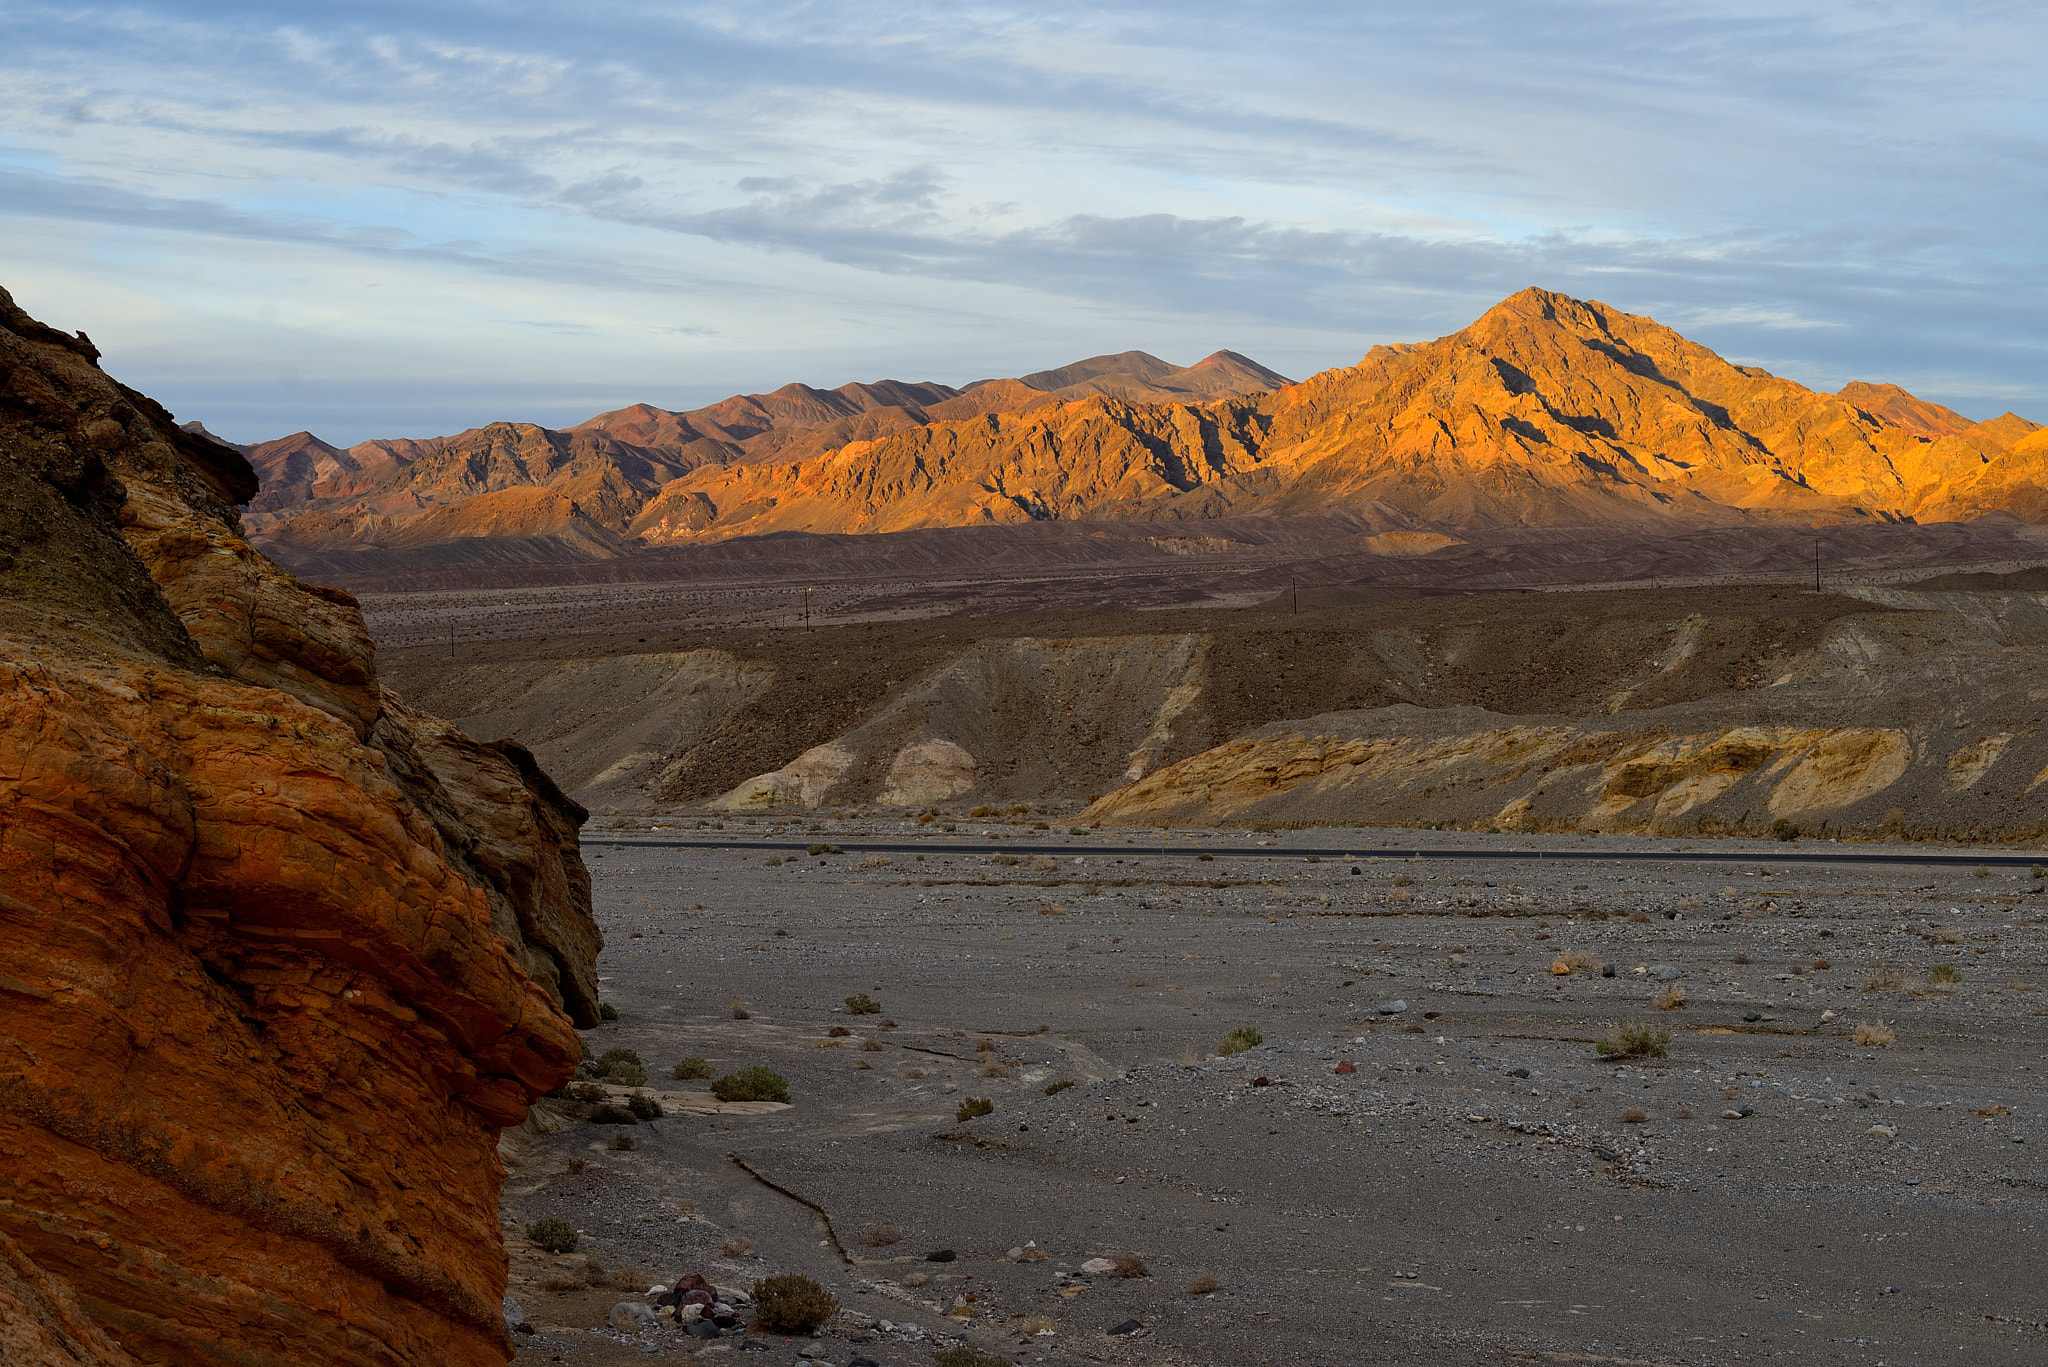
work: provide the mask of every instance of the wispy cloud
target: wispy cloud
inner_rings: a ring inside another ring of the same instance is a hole
[[[2048,106],[2040,89],[2048,26],[2038,5],[1981,0],[1938,10],[1857,0],[1744,1],[1705,8],[1678,0],[1345,4],[1327,0],[1005,4],[817,1],[793,8],[597,0],[573,8],[481,0],[274,7],[247,0],[173,0],[147,7],[26,0],[0,11],[0,222],[0,280],[61,326],[88,328],[124,375],[243,438],[281,412],[276,376],[235,384],[251,353],[288,362],[307,410],[348,415],[336,439],[460,424],[519,393],[660,400],[705,386],[1014,373],[1133,344],[1187,359],[1228,344],[1295,374],[1350,361],[1371,342],[1447,332],[1505,293],[1538,282],[1663,318],[1734,356],[1819,384],[1888,377],[1972,411],[1993,396],[2048,418]],[[438,366],[447,422],[425,419]]]

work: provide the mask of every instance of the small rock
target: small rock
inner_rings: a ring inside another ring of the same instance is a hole
[[[1408,1005],[1404,1000],[1397,999],[1380,1004],[1377,1009],[1380,1015],[1390,1015],[1402,1013],[1408,1010]]]
[[[516,1331],[525,1325],[526,1321],[523,1309],[515,1299],[508,1294],[502,1299],[502,1312],[508,1327]]]
[[[798,1349],[798,1358],[808,1360],[817,1360],[827,1356],[827,1350],[815,1344],[806,1344]]]
[[[1760,1022],[1763,1018],[1760,1012],[1751,1011],[1746,1013],[1743,1018],[1745,1022],[1750,1023]]]
[[[1531,1075],[1530,1069],[1525,1068],[1517,1068],[1509,1071],[1509,1076],[1522,1079],[1528,1079]]]
[[[1006,1259],[1013,1262],[1021,1260],[1024,1256],[1024,1251],[1022,1247],[1013,1247],[1007,1251],[1005,1255]]]
[[[1601,974],[1602,978],[1613,978],[1617,976],[1617,966],[1611,963],[1602,965]]]
[[[613,1305],[606,1322],[613,1328],[627,1333],[657,1330],[661,1327],[652,1307],[644,1302],[622,1301]]]
[[[951,1262],[957,1260],[957,1253],[953,1250],[945,1249],[929,1251],[925,1256],[925,1261],[939,1262]]]
[[[1340,1075],[1351,1075],[1357,1072],[1356,1065],[1348,1060],[1341,1060],[1334,1066],[1333,1073]]]
[[[1653,981],[1674,981],[1679,979],[1682,975],[1679,969],[1668,965],[1651,965],[1647,971],[1647,976]]]
[[[1111,1328],[1107,1332],[1111,1335],[1119,1336],[1128,1335],[1141,1331],[1144,1327],[1141,1322],[1135,1319],[1129,1319]]]
[[[1896,1125],[1877,1123],[1870,1126],[1865,1133],[1866,1137],[1877,1139],[1895,1139],[1898,1133]]]
[[[1837,1018],[1837,1013],[1832,1010],[1827,1010],[1822,1013],[1820,1019],[1824,1022],[1831,1021]]]
[[[1610,1162],[1618,1161],[1619,1155],[1616,1151],[1603,1147],[1595,1147],[1594,1152],[1595,1156],[1603,1161]]]
[[[707,1339],[719,1336],[719,1330],[715,1324],[705,1318],[694,1318],[685,1327],[685,1332],[694,1337]]]
[[[1108,1259],[1099,1257],[1090,1259],[1081,1264],[1080,1271],[1093,1275],[1109,1274],[1116,1270],[1116,1264]]]

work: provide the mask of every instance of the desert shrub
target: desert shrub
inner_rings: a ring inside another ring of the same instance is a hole
[[[624,1048],[612,1048],[597,1056],[595,1063],[600,1072],[607,1072],[614,1066],[622,1062],[640,1065],[644,1062],[635,1050]]]
[[[1044,1095],[1051,1096],[1074,1086],[1075,1082],[1071,1079],[1062,1079],[1046,1086],[1044,1090]]]
[[[1149,1269],[1141,1258],[1130,1254],[1111,1255],[1116,1277],[1127,1279],[1136,1279],[1150,1276]]]
[[[662,1108],[655,1098],[643,1092],[634,1094],[626,1102],[627,1107],[637,1119],[644,1121],[660,1118],[663,1114]]]
[[[611,1066],[605,1075],[605,1080],[615,1085],[630,1087],[642,1087],[646,1085],[648,1078],[645,1068],[637,1062],[626,1062],[622,1061]]]
[[[866,1052],[881,1052],[885,1048],[882,1044],[874,1040],[867,1040],[860,1045],[861,1049]]]
[[[1673,983],[1661,991],[1653,1001],[1658,1010],[1674,1010],[1684,1008],[1687,1003],[1686,992],[1682,985]]]
[[[844,999],[844,1005],[848,1013],[859,1015],[881,1013],[881,1004],[863,992],[855,994]]]
[[[693,1080],[710,1079],[715,1073],[709,1061],[699,1056],[690,1056],[672,1065],[672,1077],[678,1080]]]
[[[1859,1024],[1854,1033],[1854,1044],[1863,1047],[1886,1047],[1895,1041],[1895,1032],[1880,1022]]]
[[[614,1134],[608,1142],[608,1147],[613,1150],[620,1151],[631,1151],[636,1147],[637,1141],[632,1134],[621,1131]]]
[[[601,1002],[599,1008],[600,1019],[606,1021],[615,1021],[619,1019],[619,1012],[609,1003]]]
[[[1229,1056],[1246,1051],[1263,1043],[1263,1036],[1256,1028],[1245,1026],[1232,1030],[1218,1046],[1217,1051],[1219,1055]]]
[[[1597,973],[1600,967],[1600,961],[1597,956],[1583,950],[1573,950],[1557,956],[1552,965],[1552,973],[1559,975],[1582,973]]]
[[[741,1258],[751,1255],[753,1251],[753,1242],[745,1236],[731,1235],[721,1240],[716,1246],[720,1253],[729,1258]]]
[[[1972,876],[1976,878],[1988,878],[1991,872],[1987,866],[1980,865],[1974,871]]]
[[[983,1352],[968,1345],[963,1344],[935,1354],[933,1361],[936,1367],[1010,1367],[1008,1361],[1001,1357]]]
[[[862,1237],[864,1243],[871,1247],[885,1247],[899,1242],[901,1238],[900,1230],[894,1225],[883,1221],[865,1226]]]
[[[564,1254],[574,1252],[578,1242],[578,1234],[574,1227],[562,1219],[550,1217],[537,1220],[527,1225],[525,1232],[530,1242],[551,1253]]]
[[[1044,1315],[1027,1315],[1019,1327],[1019,1334],[1029,1337],[1057,1332],[1057,1322]]]
[[[991,1098],[965,1098],[956,1111],[956,1120],[963,1123],[974,1118],[991,1114],[995,1108]]]
[[[998,809],[992,806],[983,805],[976,807],[970,811],[969,816],[976,819],[998,815]]]
[[[763,1278],[753,1285],[751,1292],[756,1304],[756,1317],[770,1333],[806,1334],[817,1328],[839,1310],[837,1300],[811,1277],[791,1273]]]
[[[572,1174],[582,1174],[588,1167],[587,1160],[580,1157],[570,1157],[565,1162],[565,1172]]]
[[[744,1020],[749,1018],[749,1013],[740,1000],[736,998],[731,1001],[730,1013],[732,1018],[736,1020]]]
[[[1746,952],[1739,952],[1731,957],[1731,962],[1740,965],[1746,965],[1750,963],[1750,959]]]
[[[1184,1291],[1190,1295],[1205,1295],[1220,1289],[1221,1281],[1211,1274],[1202,1271],[1185,1283]]]
[[[1414,879],[1409,875],[1404,873],[1397,876],[1393,881],[1393,886],[1400,888],[1405,888],[1412,887],[1414,883]]]
[[[778,856],[771,856],[763,861],[765,867],[780,867],[784,863],[783,859]]]
[[[1649,1118],[1646,1112],[1639,1108],[1631,1107],[1625,1109],[1620,1113],[1619,1120],[1626,1124],[1638,1124],[1646,1122]]]
[[[789,1099],[788,1083],[783,1075],[764,1065],[753,1065],[717,1079],[712,1086],[713,1093],[720,1101],[769,1101],[787,1103]]]
[[[638,1117],[627,1107],[614,1103],[604,1103],[596,1106],[588,1118],[589,1123],[600,1125],[633,1125],[638,1123]]]
[[[990,857],[989,862],[1001,866],[1010,867],[1018,865],[1020,861],[1018,856],[1006,854],[998,854]]]
[[[835,1025],[826,1030],[828,1037],[840,1039],[850,1037],[853,1032],[846,1027]]]
[[[1006,1078],[1010,1075],[1005,1068],[996,1062],[989,1062],[981,1069],[981,1075],[985,1078]]]
[[[818,856],[844,853],[840,846],[828,843],[814,843],[806,846],[806,854],[812,856]]]
[[[1668,1057],[1667,1047],[1671,1037],[1670,1033],[1641,1023],[1632,1023],[1618,1028],[1596,1045],[1596,1052],[1606,1058]]]
[[[571,1097],[577,1101],[588,1104],[600,1103],[606,1100],[607,1094],[602,1087],[592,1083],[583,1082],[572,1085],[568,1090]]]
[[[1779,818],[1773,822],[1771,829],[1773,836],[1780,841],[1785,842],[1795,841],[1800,835],[1800,828],[1787,818]]]
[[[923,1272],[913,1272],[902,1277],[898,1283],[902,1286],[909,1289],[915,1289],[926,1285],[929,1281],[929,1275]]]
[[[1929,978],[1935,984],[1952,985],[1962,981],[1962,971],[1953,963],[1938,963],[1929,968]]]

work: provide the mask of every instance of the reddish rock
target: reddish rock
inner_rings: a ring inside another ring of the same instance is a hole
[[[90,345],[26,319],[0,291],[0,1359],[13,1363],[500,1364],[511,1352],[499,1307],[507,1263],[498,1221],[498,1133],[571,1073],[581,1047],[563,1007],[582,1014],[597,940],[573,835],[582,815],[517,754],[481,745],[382,696],[362,618],[348,595],[300,584],[242,541],[234,505],[255,490],[246,462],[100,374]]]

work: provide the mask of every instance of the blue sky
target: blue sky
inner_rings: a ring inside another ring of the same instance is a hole
[[[636,3],[9,3],[0,9],[0,283],[46,322],[91,333],[112,373],[237,441],[310,428],[333,441],[440,433],[503,417],[562,425],[632,401],[691,407],[736,391],[892,377],[965,382],[1137,346],[1182,364],[1228,346],[1296,377],[1354,360],[1372,343],[1446,334],[1516,289],[1536,283],[1656,317],[1732,357],[1831,390],[1850,378],[1892,380],[1974,416],[2048,413],[2048,10],[2035,3],[1334,3],[740,4]]]

